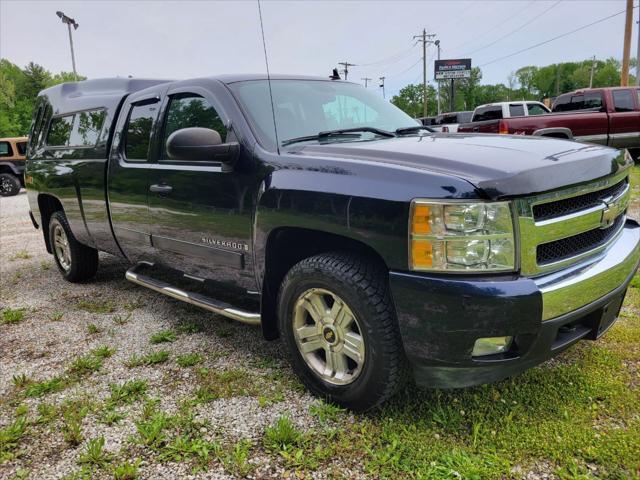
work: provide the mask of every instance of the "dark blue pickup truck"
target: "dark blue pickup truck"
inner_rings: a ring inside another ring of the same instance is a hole
[[[42,230],[47,250],[53,254],[63,277],[72,282],[90,280],[97,271],[99,250],[130,261],[127,280],[245,323],[260,325],[266,339],[284,339],[295,371],[311,392],[355,410],[368,410],[390,397],[411,373],[417,384],[433,387],[464,387],[502,379],[548,359],[580,339],[596,339],[614,323],[640,258],[640,225],[626,215],[630,197],[629,154],[605,147],[549,138],[433,133],[378,96],[355,84],[337,80],[292,76],[234,75],[182,81],[123,79],[92,80],[55,86],[40,93],[27,152],[26,180],[33,224]]]

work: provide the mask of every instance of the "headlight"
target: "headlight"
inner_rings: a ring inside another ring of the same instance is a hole
[[[513,271],[515,267],[515,244],[512,213],[509,202],[444,202],[424,200],[415,200],[411,203],[409,248],[410,252],[409,264],[411,269],[426,271]]]

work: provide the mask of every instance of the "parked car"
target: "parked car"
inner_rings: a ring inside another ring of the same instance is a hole
[[[453,133],[457,132],[459,124],[463,123],[467,123],[471,120],[473,113],[472,111],[462,111],[458,112],[450,112],[439,115],[436,118],[434,126],[431,128],[435,131],[448,132]]]
[[[367,410],[390,398],[410,372],[418,384],[433,387],[465,387],[502,379],[536,365],[582,339],[598,339],[615,321],[640,259],[640,224],[626,216],[630,195],[628,154],[606,147],[546,138],[432,133],[391,104],[356,83],[312,77],[246,75],[229,75],[174,82],[117,78],[59,85],[43,91],[38,97],[27,156],[26,179],[31,218],[64,279],[73,282],[90,280],[97,273],[100,250],[128,260],[127,280],[241,322],[260,326],[266,339],[284,339],[295,373],[314,394],[354,410]]]
[[[548,136],[575,140],[629,149],[636,158],[640,152],[640,89],[636,87],[614,87],[610,88],[586,89],[561,95],[554,101],[552,114],[533,117],[524,117],[476,122],[460,126],[458,131],[465,132],[496,133],[505,134]]]
[[[432,116],[428,117],[422,117],[415,119],[418,120],[422,125],[430,127],[436,125],[436,118],[438,117]]]
[[[516,101],[512,102],[499,102],[482,105],[475,108],[470,122],[480,122],[492,120],[497,120],[505,118],[528,116],[535,116],[550,113],[550,110],[543,103],[535,101]]]
[[[0,196],[12,196],[17,195],[24,184],[25,152],[26,151],[27,137],[14,137],[12,138],[0,138]]]

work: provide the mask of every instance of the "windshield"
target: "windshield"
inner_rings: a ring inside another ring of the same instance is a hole
[[[279,80],[271,80],[277,129],[280,146],[286,141],[300,137],[311,136],[327,131],[368,127],[393,132],[398,128],[413,127],[421,124],[377,95],[356,84],[341,82],[314,80]],[[241,105],[262,145],[267,149],[275,150],[276,143],[268,84],[266,80],[254,80],[234,83],[230,86]],[[326,138],[321,141],[361,141],[382,138],[375,133],[365,131],[358,135],[339,136]]]

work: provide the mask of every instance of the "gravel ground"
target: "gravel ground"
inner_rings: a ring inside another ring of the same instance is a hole
[[[244,478],[399,478],[452,478],[485,478],[481,472],[491,472],[488,477],[533,479],[598,478],[597,468],[615,467],[625,475],[636,470],[640,442],[637,399],[638,373],[638,285],[631,288],[619,324],[599,342],[583,344],[518,378],[482,388],[454,392],[409,390],[395,403],[376,414],[356,416],[323,404],[306,393],[291,371],[280,342],[265,342],[258,328],[238,324],[127,282],[123,277],[128,266],[113,256],[102,255],[96,280],[83,284],[70,284],[61,278],[52,257],[46,253],[40,230],[35,230],[29,219],[26,193],[0,200],[0,433],[0,479],[19,478],[213,479]],[[510,438],[501,444],[497,458],[491,446],[486,452],[468,432],[486,423],[492,435],[501,436],[500,418],[483,414],[484,410],[513,408],[509,417],[526,402],[533,413],[530,421],[524,411],[513,417],[513,426],[529,436],[529,443],[515,449],[520,458],[510,458]],[[561,396],[556,399],[576,416],[575,426],[564,417],[548,419],[557,406],[544,403],[544,397],[563,390],[568,374],[573,381],[580,382],[575,403]],[[588,438],[574,454],[555,455],[558,448],[572,441],[574,431],[583,436],[600,427],[603,435],[624,435],[619,444],[599,443],[600,433]],[[268,434],[281,419],[288,419],[295,435],[278,448],[269,445]],[[115,401],[112,388],[133,381],[144,381],[147,391],[126,401]],[[142,428],[158,419],[168,418],[157,443],[141,444]],[[156,364],[131,366],[131,358],[164,352],[169,357]],[[87,459],[88,447],[104,437],[103,459]],[[553,438],[544,437],[549,423],[570,428],[567,439],[559,429]],[[123,462],[137,463],[137,476],[116,474]],[[592,396],[606,398],[613,406],[592,410]],[[630,213],[637,218],[640,211],[640,198],[636,185]],[[173,332],[166,343],[151,343],[152,335],[165,331]],[[90,370],[77,374],[78,359],[95,361]],[[196,365],[185,366],[179,357],[194,353]],[[604,444],[616,451],[609,457],[595,455]],[[112,350],[97,362],[96,350],[102,346]],[[26,420],[26,429],[11,437],[21,418]],[[73,436],[73,415],[79,415],[79,431]],[[593,374],[582,377],[574,371],[576,366]],[[6,313],[23,311],[8,323]],[[620,384],[631,393],[628,398],[621,393]],[[543,444],[556,445],[547,452]]]
[[[233,395],[194,406],[196,420],[203,425],[204,438],[231,445],[244,439],[254,445],[260,442],[265,428],[286,414],[301,431],[316,427],[318,422],[309,414],[309,406],[317,402],[300,388],[286,362],[279,342],[265,342],[258,328],[238,324],[129,283],[123,278],[127,266],[115,257],[101,254],[97,278],[89,284],[73,284],[63,281],[51,256],[47,254],[40,230],[34,229],[28,216],[27,195],[23,192],[18,196],[0,199],[0,308],[25,308],[25,317],[20,323],[0,326],[0,404],[0,428],[11,423],[16,402],[9,401],[15,393],[14,376],[24,374],[33,382],[61,376],[75,358],[103,345],[116,349],[113,356],[106,359],[100,370],[61,391],[46,395],[46,403],[59,406],[71,399],[83,398],[102,403],[111,395],[109,385],[135,379],[148,381],[147,397],[160,399],[160,408],[169,414],[176,413],[184,400],[193,398],[198,384],[196,370],[177,366],[175,359],[180,355],[197,352],[203,358],[200,367],[217,373],[246,368],[257,381],[263,378],[266,390],[258,395]],[[105,450],[114,454],[125,452],[128,440],[137,432],[134,422],[142,407],[138,402],[118,409],[126,417],[115,425],[102,425],[97,414],[89,413],[82,422],[83,442],[74,447],[66,446],[60,433],[60,419],[47,427],[34,427],[18,458],[0,465],[0,478],[8,478],[24,469],[30,470],[30,478],[60,478],[78,469],[78,460],[89,439],[105,436]],[[155,461],[141,452],[141,478],[177,478],[189,474],[192,466],[188,462],[168,463]],[[262,478],[278,477],[282,469],[257,448],[248,461],[256,464],[253,475]],[[141,355],[160,350],[170,351],[169,361],[157,365],[128,368],[124,364],[133,354]],[[221,465],[213,462],[207,471],[196,474],[193,478],[232,478]],[[177,333],[175,341],[154,345],[150,344],[150,335],[168,328]],[[42,398],[26,398],[22,403],[33,415]],[[105,306],[105,312],[85,311],[82,306],[86,301]],[[278,391],[274,401],[267,401],[270,389]],[[186,324],[190,333],[180,333]],[[327,477],[320,470],[316,478]]]

